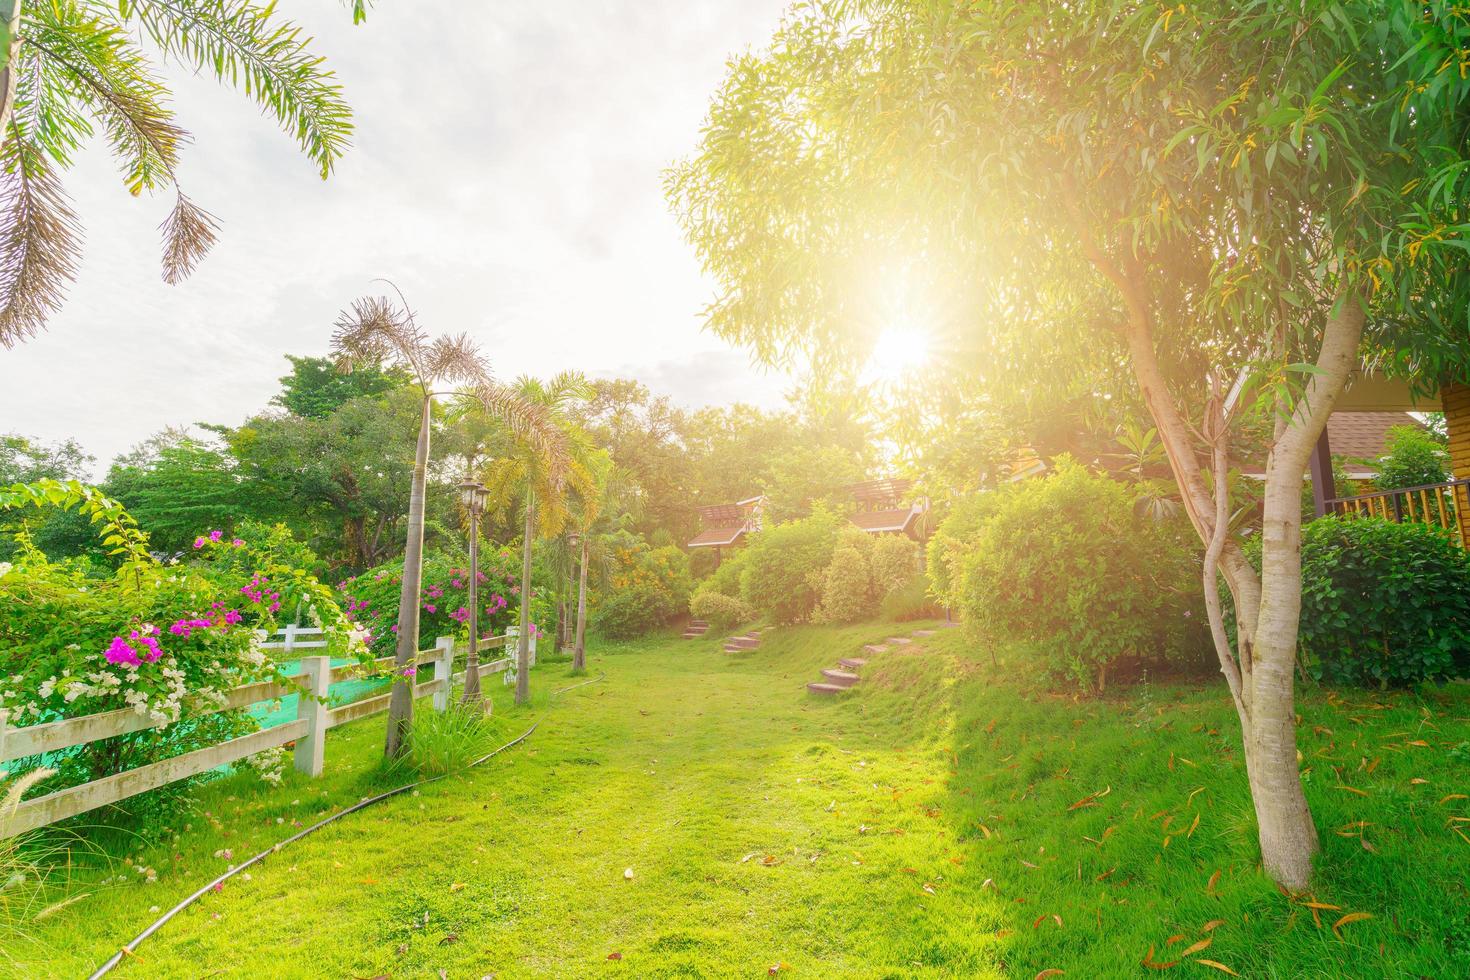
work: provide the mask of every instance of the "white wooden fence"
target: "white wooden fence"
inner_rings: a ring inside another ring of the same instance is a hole
[[[334,727],[387,710],[392,691],[334,707],[327,702],[331,683],[392,670],[394,657],[381,658],[368,665],[353,663],[333,667],[328,656],[316,655],[300,659],[301,672],[283,681],[265,681],[239,686],[227,692],[222,702],[190,717],[234,709],[299,694],[295,720],[207,747],[22,802],[9,820],[0,821],[0,839],[53,823],[294,741],[294,767],[314,778],[323,772],[325,733]],[[9,727],[8,711],[0,708],[0,763],[62,750],[108,738],[159,726],[130,707],[25,727]],[[435,710],[448,708],[452,684],[464,675],[454,673],[454,639],[440,636],[434,647],[419,652],[413,666],[434,665],[434,679],[413,684],[414,697],[432,695]],[[325,648],[328,644],[320,629],[289,626],[261,645],[267,650],[279,651],[285,659],[293,659],[298,651]],[[506,635],[480,641],[480,652],[513,649],[518,635],[514,627]],[[504,671],[508,684],[514,673],[513,656],[480,664],[480,676]],[[533,634],[528,644],[531,664],[535,664],[536,638]]]

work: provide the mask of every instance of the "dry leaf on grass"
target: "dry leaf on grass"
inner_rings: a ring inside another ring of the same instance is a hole
[[[1217,961],[1202,958],[1192,961],[1197,964],[1209,967],[1233,976],[1239,976],[1238,973],[1229,967]]]
[[[1354,922],[1361,921],[1373,918],[1372,913],[1360,912],[1355,912],[1345,915],[1335,922],[1332,928],[1333,932],[1339,939],[1343,938],[1339,927]]]

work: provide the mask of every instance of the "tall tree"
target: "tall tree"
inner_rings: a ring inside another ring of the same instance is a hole
[[[515,702],[520,705],[529,699],[529,640],[533,541],[538,536],[555,537],[570,520],[570,489],[586,493],[592,479],[588,463],[593,449],[585,432],[578,425],[574,407],[592,397],[592,387],[584,376],[576,372],[562,372],[546,382],[524,375],[511,388],[517,398],[538,410],[540,420],[558,433],[562,456],[550,458],[537,443],[520,438],[510,457],[488,461],[482,480],[491,491],[491,498],[504,508],[520,490],[523,508],[522,571],[519,584],[520,596]]]
[[[1309,455],[1368,338],[1386,362],[1452,361],[1453,337],[1466,337],[1465,307],[1443,302],[1447,289],[1462,297],[1468,180],[1463,102],[1470,84],[1457,69],[1470,49],[1470,36],[1454,3],[1312,0],[1295,4],[1208,2],[1166,8],[1101,1],[1021,4],[1000,0],[818,1],[798,9],[765,55],[739,58],[715,101],[698,155],[671,172],[668,189],[691,240],[722,288],[709,316],[712,329],[763,354],[796,348],[818,358],[855,348],[850,328],[885,257],[923,255],[925,270],[965,299],[944,363],[968,371],[970,384],[1045,386],[1049,376],[1088,376],[1099,392],[1129,375],[1156,426],[1186,509],[1205,549],[1205,594],[1221,663],[1240,721],[1264,867],[1283,886],[1305,888],[1318,842],[1296,764],[1292,677],[1300,606],[1300,488]],[[1231,531],[1226,479],[1234,431],[1263,414],[1270,430],[1259,573]],[[1215,586],[1220,576],[1233,596],[1239,644],[1227,643]]]
[[[163,279],[172,285],[186,278],[215,242],[217,220],[181,192],[177,172],[181,149],[190,137],[175,121],[168,90],[136,36],[145,37],[164,58],[237,86],[275,118],[326,178],[349,143],[350,115],[334,77],[298,26],[277,16],[273,4],[261,5],[246,0],[53,0],[34,3],[0,2],[0,300],[0,346],[9,347],[35,334],[60,305],[79,259],[81,228],[59,179],[96,127],[101,129],[131,195],[173,189],[176,202],[161,226]],[[364,0],[354,0],[354,19],[362,19]]]
[[[344,376],[330,358],[287,355],[286,357],[292,366],[291,373],[280,378],[282,390],[271,402],[298,416],[312,418],[324,418],[354,398],[378,396],[412,383],[402,371],[384,371],[368,366]]]
[[[399,611],[394,680],[390,703],[384,755],[395,759],[403,754],[412,720],[414,663],[417,654],[426,486],[435,396],[473,399],[482,411],[505,422],[544,463],[549,474],[557,476],[564,459],[563,437],[542,408],[517,391],[492,381],[487,362],[467,336],[428,338],[400,295],[398,304],[386,297],[361,298],[339,316],[331,343],[340,369],[348,373],[359,365],[407,371],[422,402],[412,477]],[[461,386],[459,390],[441,390],[444,385]]]

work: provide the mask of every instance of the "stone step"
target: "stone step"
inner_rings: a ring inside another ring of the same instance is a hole
[[[699,638],[705,635],[703,631],[687,631],[681,635],[681,638],[686,639],[690,639]]]
[[[863,646],[863,650],[873,654],[885,652],[887,648],[884,644],[868,644]]]
[[[907,637],[890,637],[884,642],[891,644],[906,645],[912,643],[912,640]]]
[[[857,674],[830,668],[821,670],[826,682],[843,687],[850,687],[858,683],[860,679]]]
[[[867,661],[862,658],[849,657],[839,659],[839,666],[854,670],[858,669],[866,665]]]
[[[826,695],[836,695],[844,692],[848,688],[828,683],[812,682],[806,685],[808,691],[815,694]]]
[[[707,621],[697,620],[691,620],[688,625],[691,628],[707,629],[709,625]]]
[[[735,638],[740,639],[755,642],[759,642],[760,638],[760,633],[756,630]]]
[[[748,646],[743,646],[726,643],[723,647],[724,653],[740,653],[749,652],[756,648]]]
[[[911,636],[916,637],[926,637],[934,635],[935,631],[927,629],[914,630]]]
[[[731,637],[726,640],[727,645],[732,645],[747,649],[755,649],[759,644],[759,638],[753,638],[741,636]]]

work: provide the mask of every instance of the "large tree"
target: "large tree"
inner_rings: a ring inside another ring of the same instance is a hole
[[[474,402],[485,414],[499,419],[521,439],[529,458],[537,459],[553,484],[558,483],[565,460],[563,436],[542,405],[492,380],[487,362],[466,335],[428,338],[400,295],[397,302],[384,296],[359,299],[338,318],[332,344],[339,368],[347,373],[361,366],[407,372],[420,402],[420,417],[411,482],[399,610],[394,682],[390,702],[384,755],[395,759],[407,751],[407,738],[412,721],[414,661],[417,657],[426,492],[435,397],[450,397]]]
[[[1239,717],[1265,869],[1282,885],[1306,887],[1318,841],[1297,770],[1292,679],[1300,605],[1300,490],[1309,455],[1347,379],[1367,349],[1397,362],[1449,357],[1447,336],[1465,337],[1465,309],[1442,302],[1465,242],[1467,79],[1470,33],[1452,3],[1363,2],[1239,3],[1222,0],[1171,7],[1109,0],[1018,4],[1004,0],[833,1],[799,7],[764,54],[738,58],[716,98],[698,154],[671,172],[668,189],[693,244],[722,287],[708,320],[713,330],[773,358],[794,350],[820,358],[859,348],[868,286],[894,267],[911,269],[953,302],[936,330],[944,361],[975,387],[1045,386],[1050,378],[1084,376],[1101,392],[1128,375],[1155,423],[1188,514],[1204,546],[1207,599],[1222,576],[1233,599],[1239,642],[1227,643],[1218,602],[1209,609],[1221,663]],[[1268,426],[1261,569],[1252,567],[1231,527],[1226,480],[1234,431],[1263,414]]]
[[[172,285],[185,279],[216,241],[217,220],[184,194],[177,179],[180,153],[190,136],[176,123],[168,88],[142,44],[144,40],[166,59],[238,87],[289,133],[325,179],[349,143],[350,115],[334,76],[298,26],[280,17],[273,7],[244,0],[0,0],[0,346],[9,347],[38,332],[61,303],[80,256],[81,227],[58,176],[74,162],[84,142],[100,128],[130,194],[173,190],[176,203],[161,225],[163,279]],[[366,0],[353,0],[354,19],[362,20]]]

